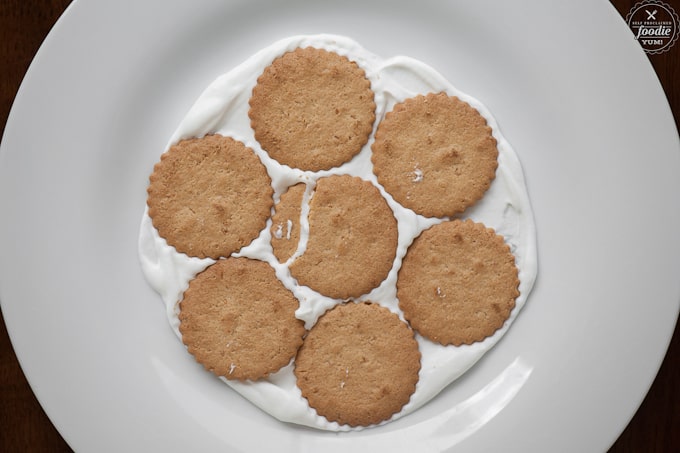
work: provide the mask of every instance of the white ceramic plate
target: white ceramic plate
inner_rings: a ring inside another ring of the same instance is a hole
[[[616,439],[643,398],[661,362],[677,318],[680,298],[680,147],[672,116],[651,66],[618,13],[606,0],[554,1],[305,1],[137,0],[116,1],[78,0],[67,10],[38,53],[13,106],[0,151],[0,295],[3,313],[18,357],[36,395],[59,430],[75,451],[388,451],[603,451]],[[276,39],[295,34],[322,32],[348,35],[379,56],[408,55],[432,65],[460,89],[486,104],[522,161],[539,233],[539,277],[529,301],[503,340],[469,372],[421,410],[385,427],[340,435],[282,424],[255,408],[197,365],[171,332],[161,300],[144,282],[137,259],[137,237],[148,174],[173,130],[203,89],[215,78]]]

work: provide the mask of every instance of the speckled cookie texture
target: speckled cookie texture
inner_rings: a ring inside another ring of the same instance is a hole
[[[145,276],[164,299],[172,326],[195,361],[279,420],[337,432],[379,426],[415,411],[469,368],[502,336],[533,285],[531,237],[523,237],[531,211],[522,191],[523,179],[511,150],[483,105],[447,84],[435,71],[405,57],[383,59],[330,34],[314,38],[301,37],[277,43],[215,81],[199,99],[173,136],[182,138],[203,130],[211,134],[179,141],[164,152],[151,175],[139,246]],[[520,288],[518,262],[528,285]],[[507,232],[506,239],[481,221]]]
[[[300,220],[302,209],[302,205],[306,189],[306,185],[301,182],[289,188],[282,194],[278,203],[276,203],[270,231],[272,237],[271,242],[274,254],[280,262],[284,262],[293,256],[298,249],[301,232],[301,227]]]
[[[480,199],[487,190],[495,176],[498,155],[497,144],[485,119],[471,106],[458,98],[441,92],[413,97],[395,105],[378,126],[372,147],[374,170],[379,182],[401,205],[427,217],[438,217],[453,216],[460,213]]]
[[[424,231],[417,237],[409,248],[399,271],[397,283],[397,296],[404,315],[414,329],[427,338],[444,345],[455,345],[470,344],[483,340],[501,328],[515,306],[515,300],[519,294],[519,279],[514,257],[502,237],[493,230],[471,220],[453,220],[438,224]]]
[[[389,419],[407,404],[418,382],[421,356],[412,330],[393,313],[377,304],[349,302],[335,307],[324,314],[310,331],[297,355],[294,370],[302,395],[317,412],[331,421],[352,426],[366,426],[379,423]]]
[[[317,181],[309,206],[309,236],[304,253],[290,265],[290,272],[297,282],[331,298],[342,299],[361,296],[376,287],[387,277],[395,258],[398,238],[397,221],[387,203],[377,188],[369,182],[358,177],[336,175],[321,178]]]
[[[301,344],[305,331],[303,322],[294,316],[299,302],[287,288],[276,278],[274,270],[265,262],[250,259],[229,257],[218,261],[199,274],[192,280],[181,301],[179,317],[182,340],[196,360],[215,375],[238,380],[258,380],[290,363]]]
[[[265,227],[273,203],[271,181],[264,166],[252,150],[239,141],[219,135],[208,135],[203,137],[180,141],[163,154],[150,177],[147,202],[149,216],[161,236],[180,253],[199,258],[228,256],[251,242]]]
[[[354,62],[333,52],[307,47],[288,52],[273,61],[258,79],[249,102],[250,106],[249,115],[256,139],[271,157],[281,163],[291,167],[314,171],[328,169],[343,164],[359,153],[372,131],[375,118],[374,94],[364,71]]]

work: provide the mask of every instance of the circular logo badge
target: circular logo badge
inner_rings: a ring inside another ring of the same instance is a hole
[[[676,43],[680,31],[678,15],[671,6],[658,0],[646,0],[635,4],[626,17],[626,21],[633,32],[636,40],[640,43],[646,53],[651,54],[659,54],[669,50]]]

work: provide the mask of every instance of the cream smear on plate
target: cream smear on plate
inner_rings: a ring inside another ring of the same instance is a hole
[[[425,218],[398,204],[378,183],[372,171],[371,152],[372,136],[358,155],[342,166],[325,171],[312,172],[289,168],[270,158],[255,139],[248,115],[248,101],[258,77],[275,58],[298,47],[317,47],[346,56],[364,69],[375,94],[376,120],[374,127],[395,104],[420,94],[443,92],[456,96],[478,110],[487,121],[498,144],[499,155],[496,176],[485,196],[461,216],[484,224],[503,236],[515,257],[520,279],[520,295],[508,320],[495,334],[481,342],[457,347],[436,344],[415,333],[422,356],[419,382],[409,402],[385,424],[418,409],[466,371],[501,339],[525,303],[536,278],[537,266],[535,226],[520,162],[514,151],[501,134],[494,118],[479,101],[459,91],[434,69],[417,60],[402,56],[384,59],[371,53],[349,38],[326,34],[289,37],[279,41],[260,51],[229,72],[217,78],[200,96],[169,140],[168,148],[180,140],[215,133],[233,137],[253,149],[265,166],[272,180],[275,203],[292,184],[301,183],[308,185],[301,217],[300,247],[295,255],[285,263],[279,263],[273,254],[271,244],[271,219],[253,242],[233,255],[259,259],[270,264],[283,284],[294,293],[300,304],[296,314],[309,329],[325,311],[343,301],[331,299],[297,284],[288,271],[289,264],[304,251],[308,230],[306,204],[319,177],[340,174],[358,176],[374,184],[386,199],[398,222],[399,241],[395,260],[387,278],[380,286],[356,300],[368,300],[386,307],[404,319],[396,296],[397,273],[409,245],[423,230],[446,219]],[[189,257],[178,252],[159,236],[145,209],[141,224],[138,247],[143,271],[147,280],[163,299],[171,326],[179,338],[179,303],[191,279],[215,260]],[[283,421],[333,431],[358,429],[326,420],[310,408],[297,386],[292,363],[263,380],[240,382],[220,378],[236,391],[266,412]],[[290,223],[274,226],[275,235],[289,235]],[[417,182],[428,176],[414,167],[412,182]]]

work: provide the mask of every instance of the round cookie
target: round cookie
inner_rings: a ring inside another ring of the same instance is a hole
[[[287,191],[281,195],[279,202],[275,206],[275,212],[272,218],[272,224],[270,229],[273,252],[279,262],[284,262],[290,258],[297,250],[300,239],[300,220],[303,198],[307,186],[301,182],[296,185],[289,187]]]
[[[361,296],[376,287],[387,277],[395,259],[398,238],[397,223],[393,213],[377,188],[369,182],[357,177],[335,175],[318,179],[309,204],[309,235],[305,251],[289,267],[292,276],[297,279],[298,284],[307,286],[328,297],[342,299]]]
[[[253,151],[242,143],[231,138],[218,135],[209,135],[204,137],[180,141],[163,154],[154,168],[147,191],[148,214],[160,235],[179,252],[195,257],[216,259],[223,256],[228,256],[251,242],[265,226],[273,204],[271,180],[265,168]]]
[[[501,236],[482,224],[471,221],[452,220],[436,225],[422,232],[410,246],[402,262],[397,281],[397,297],[404,316],[415,330],[431,340],[444,345],[471,344],[489,337],[505,323],[515,305],[519,285],[518,272],[513,255]]]
[[[362,149],[372,131],[375,115],[374,95],[364,71],[354,62],[333,52],[308,47],[295,49],[274,60],[258,79],[249,102],[249,115],[256,139],[272,158],[283,164],[304,170],[318,171],[338,166],[348,161]]]
[[[421,355],[412,330],[393,313],[377,304],[349,302],[335,307],[322,315],[308,334],[296,357],[294,370],[302,395],[316,412],[329,420],[352,426],[367,426],[387,420],[400,411],[414,392],[419,375]]]
[[[199,274],[190,283],[180,304],[179,324],[182,340],[196,360],[215,375],[238,380],[254,380],[264,377],[290,363],[301,344],[305,330],[303,322],[294,316],[299,304],[291,292],[276,278],[274,270],[267,263],[246,258],[229,257],[218,261]]]
[[[485,120],[478,111],[456,97],[451,97],[444,93],[416,96],[394,106],[378,126],[372,147],[374,172],[380,183],[401,205],[427,217],[439,217],[452,216],[463,211],[482,197],[495,177],[498,153],[496,142]]]

